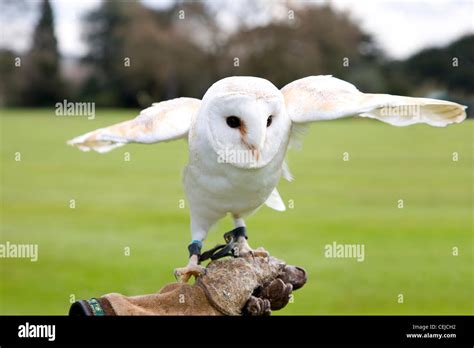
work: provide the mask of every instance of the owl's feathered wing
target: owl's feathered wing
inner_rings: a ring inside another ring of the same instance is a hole
[[[75,138],[67,142],[68,144],[76,147],[83,151],[88,151],[93,150],[103,154],[128,143],[154,143],[182,138],[187,136],[191,123],[192,119],[196,114],[201,104],[200,100],[192,98],[177,98],[154,104],[150,107],[145,109],[134,119],[126,121],[104,128],[98,129]]]
[[[376,119],[395,126],[406,126],[420,123],[424,123],[432,126],[441,127],[454,123],[461,123],[466,117],[465,106],[452,102],[433,99],[398,96],[386,94],[370,94],[360,92],[354,85],[328,75],[322,76],[311,76],[297,80],[283,87],[281,91],[284,96],[288,114],[294,124],[304,124],[310,122],[325,120],[331,120],[351,116],[366,117]]]

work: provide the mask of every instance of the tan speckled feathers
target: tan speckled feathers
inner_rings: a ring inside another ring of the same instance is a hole
[[[127,143],[154,143],[182,138],[187,136],[191,121],[199,108],[201,101],[193,98],[177,98],[171,100],[153,104],[151,107],[145,109],[134,119],[96,130],[77,137],[69,141],[68,144],[76,147],[83,151],[88,151],[93,150],[102,153],[104,153]]]

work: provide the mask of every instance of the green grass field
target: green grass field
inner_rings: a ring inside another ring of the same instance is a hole
[[[295,178],[294,183],[281,182],[278,189],[285,201],[293,200],[294,208],[280,213],[264,207],[247,221],[251,246],[265,246],[270,253],[307,270],[310,279],[304,288],[294,293],[294,300],[280,314],[358,315],[363,314],[473,314],[473,121],[440,129],[421,125],[398,129],[367,118],[315,123],[304,140],[303,150],[289,152],[289,163]],[[188,243],[190,239],[188,209],[179,209],[179,200],[185,199],[180,176],[187,159],[186,143],[182,141],[152,145],[130,145],[104,155],[81,152],[66,145],[65,141],[76,135],[135,116],[134,110],[98,110],[95,121],[80,117],[56,117],[53,110],[1,110],[1,242],[39,244],[39,258],[36,263],[26,259],[0,259],[0,314],[67,314],[71,299],[89,298],[111,292],[130,295],[156,292],[163,284],[175,281],[171,270],[186,263]],[[365,260],[324,258],[324,245],[334,242],[365,244]],[[204,248],[213,247],[232,226],[228,218],[215,226]],[[69,209],[70,199],[76,199],[76,209]],[[404,199],[404,209],[397,209],[398,199]],[[452,161],[453,152],[459,152],[459,162]],[[404,304],[397,303],[398,294],[404,294]],[[344,151],[349,153],[350,161],[342,161]],[[130,152],[131,161],[124,161],[124,152]],[[123,255],[126,247],[132,248],[130,256]],[[453,256],[453,247],[459,247],[459,256]],[[16,152],[21,152],[21,161],[15,161]]]

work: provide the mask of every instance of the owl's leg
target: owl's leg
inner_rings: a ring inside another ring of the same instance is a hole
[[[202,241],[196,240],[192,240],[188,247],[189,253],[190,254],[188,263],[186,267],[180,268],[175,268],[174,272],[175,277],[185,284],[189,280],[191,276],[197,277],[205,274],[206,269],[198,264],[199,258],[201,251],[202,245]]]
[[[237,240],[238,250],[238,257],[269,257],[269,253],[261,247],[254,250],[249,245],[247,241],[248,238],[246,232],[244,236],[239,236]],[[233,217],[234,221],[234,225],[236,228],[241,227],[247,228],[243,219],[234,215]]]
[[[194,223],[192,218],[191,222],[191,226],[192,240],[188,247],[189,253],[189,260],[187,266],[182,268],[176,268],[174,272],[175,277],[185,284],[189,280],[191,276],[197,277],[205,274],[206,270],[205,268],[199,265],[199,257],[201,253],[202,246],[202,242],[207,235],[208,228],[203,228],[198,226]]]

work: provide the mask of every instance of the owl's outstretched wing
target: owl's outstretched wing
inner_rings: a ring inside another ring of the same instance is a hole
[[[311,76],[294,81],[281,89],[284,96],[287,109],[289,116],[294,123],[299,124],[324,120],[331,120],[351,116],[357,116],[373,118],[395,126],[406,126],[419,123],[425,123],[433,126],[442,127],[454,123],[462,122],[466,117],[465,106],[452,102],[433,99],[408,97],[383,94],[369,94],[360,92],[354,85],[331,76]]]
[[[128,143],[146,143],[146,144],[172,140],[186,137],[190,127],[192,119],[200,107],[201,101],[193,98],[178,98],[154,104],[150,107],[145,109],[134,119],[126,121],[104,128],[98,129],[77,137],[67,142],[68,144],[76,147],[83,151],[88,151],[93,150],[100,153],[104,153]]]

